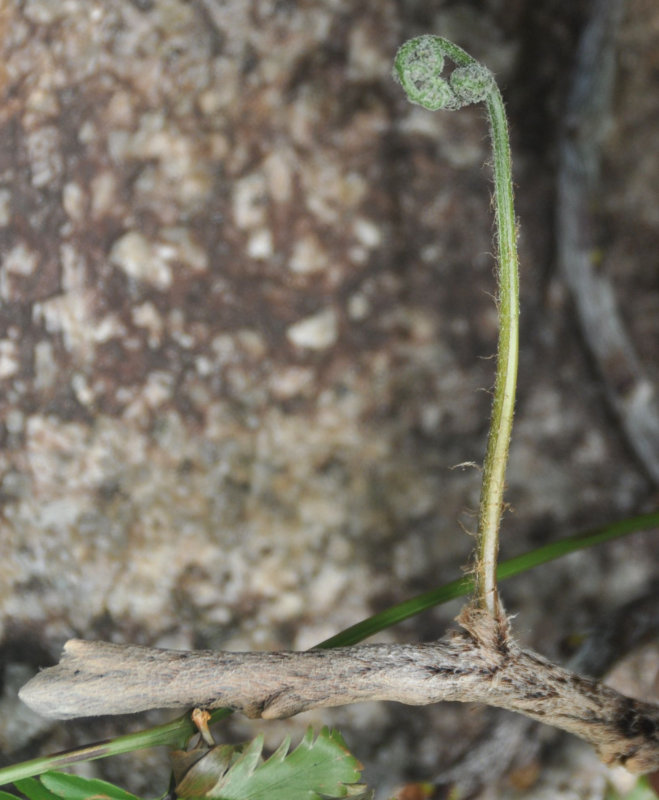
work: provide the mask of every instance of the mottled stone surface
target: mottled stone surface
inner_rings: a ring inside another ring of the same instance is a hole
[[[584,10],[555,3],[473,4],[259,0],[8,0],[0,12],[0,502],[0,640],[11,672],[6,679],[6,719],[25,668],[52,661],[69,635],[180,647],[305,648],[384,606],[459,575],[472,546],[460,525],[473,529],[479,472],[451,466],[482,459],[488,410],[496,327],[485,127],[480,110],[433,115],[406,104],[389,71],[396,48],[406,37],[431,30],[454,38],[496,71],[511,110],[523,260],[523,341],[517,421],[510,468],[504,555],[518,553],[575,530],[648,508],[649,486],[610,418],[552,265],[552,188],[556,131]],[[659,219],[657,215],[656,62],[659,18],[652,4],[634,1],[621,35],[620,97],[607,151],[602,247],[639,348],[656,376]],[[564,643],[617,601],[629,599],[656,574],[656,547],[649,533],[565,561],[513,582],[503,592],[521,638],[549,655],[565,657]],[[312,722],[339,724],[376,784],[431,777],[467,749],[488,715],[449,706],[421,710],[375,705],[314,714],[265,727],[269,743]],[[0,738],[12,761],[36,738],[49,750],[144,724],[94,722],[54,729],[28,716]],[[137,755],[128,767],[99,761],[92,769],[152,795],[168,775],[150,756]],[[424,615],[382,636],[403,641],[440,635],[457,606]],[[247,736],[257,726],[234,719],[233,734]]]

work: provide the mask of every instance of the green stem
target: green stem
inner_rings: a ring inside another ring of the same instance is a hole
[[[502,98],[495,84],[486,102],[489,117],[494,158],[494,191],[498,249],[498,275],[499,289],[498,304],[499,334],[496,375],[491,420],[483,472],[478,527],[478,545],[476,565],[476,583],[477,601],[494,616],[500,613],[496,584],[496,568],[498,553],[499,531],[504,504],[505,475],[513,422],[518,363],[519,307],[518,260],[517,253],[510,150],[506,116]]]
[[[478,540],[475,569],[476,602],[496,618],[502,614],[496,587],[496,570],[500,524],[504,505],[505,474],[513,421],[518,359],[518,329],[519,307],[518,269],[510,150],[506,117],[502,98],[491,73],[456,45],[437,36],[421,36],[406,43],[399,49],[394,66],[394,75],[401,83],[410,101],[432,110],[442,109],[455,110],[472,103],[484,102],[488,112],[494,160],[494,199],[498,249],[498,289],[499,337],[492,414],[483,472],[478,528]],[[446,56],[457,65],[447,80],[441,76]]]

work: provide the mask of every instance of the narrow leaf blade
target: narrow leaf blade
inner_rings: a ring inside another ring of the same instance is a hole
[[[30,800],[59,800],[58,796],[49,791],[41,782],[35,778],[27,778],[22,780],[13,782],[15,787]]]
[[[67,800],[87,800],[92,797],[96,800],[140,800],[136,796],[108,782],[97,779],[90,779],[80,776],[57,772],[47,772],[42,775],[40,779],[42,783],[55,797]]]

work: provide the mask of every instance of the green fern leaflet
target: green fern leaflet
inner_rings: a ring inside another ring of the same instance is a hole
[[[247,745],[242,752],[226,746],[213,747],[200,757],[187,771],[176,787],[176,793],[179,798],[212,798],[216,800],[333,800],[337,798],[367,799],[373,795],[360,783],[361,765],[350,753],[338,732],[324,728],[315,740],[312,729],[308,730],[300,744],[289,754],[290,739],[286,739],[270,758],[264,761],[262,757],[263,737],[259,736]],[[183,759],[189,758],[189,753],[181,753]]]

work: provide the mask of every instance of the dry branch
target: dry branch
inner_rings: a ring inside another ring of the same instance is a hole
[[[518,712],[572,733],[591,743],[605,763],[623,765],[632,771],[642,773],[659,769],[659,706],[630,699],[597,682],[579,676],[557,666],[537,654],[519,648],[509,634],[507,623],[497,623],[484,612],[468,608],[459,619],[464,629],[433,643],[389,645],[381,644],[302,652],[225,652],[160,650],[135,646],[73,640],[66,644],[60,664],[40,672],[20,692],[21,699],[41,714],[60,719],[136,712],[156,708],[202,707],[209,709],[227,706],[252,717],[283,718],[312,708],[342,705],[362,701],[386,700],[421,706],[441,701],[478,702]]]

